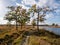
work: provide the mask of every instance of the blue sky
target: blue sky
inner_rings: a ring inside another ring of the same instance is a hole
[[[8,10],[6,7],[9,6],[13,6],[11,5],[16,6],[21,6],[26,9],[30,9],[28,8],[34,4],[36,4],[36,5],[41,7],[46,6],[50,6],[52,8],[56,8],[58,9],[54,11],[56,12],[51,13],[46,15],[47,21],[46,19],[45,23],[50,24],[55,23],[60,24],[60,0],[0,0],[0,24],[6,24],[7,22],[8,21],[4,20],[4,17]]]

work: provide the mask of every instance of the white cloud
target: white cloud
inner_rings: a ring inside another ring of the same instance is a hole
[[[58,9],[54,11],[57,13],[60,13],[60,10]]]
[[[56,3],[55,0],[40,0],[37,2],[34,0],[23,0],[20,2],[24,5],[30,5],[31,6],[35,4],[38,6],[43,7],[41,6],[46,6],[47,5],[55,8],[59,6],[60,4]]]
[[[10,0],[14,2],[17,0]]]
[[[57,14],[56,16],[60,15],[60,10],[59,9],[55,11]]]
[[[47,5],[45,4],[49,1],[47,0],[38,0],[40,1],[36,4],[41,7]]]
[[[4,6],[3,5],[1,0],[0,3],[0,7]],[[0,10],[2,9],[1,7]]]
[[[36,0],[22,0],[20,4],[18,3],[15,4],[20,5],[21,5],[26,8],[28,8],[24,5],[30,5],[31,6],[35,4],[38,6],[42,7],[43,6],[49,6],[54,8],[58,8],[58,7],[60,4],[56,3],[55,0],[39,0],[37,3]]]
[[[25,5],[30,5],[30,6],[34,4],[35,4],[41,7],[42,6],[49,5],[53,6],[51,5],[55,5],[54,2],[55,4],[55,0],[39,0],[39,2],[37,2],[34,0],[22,0],[21,3]]]
[[[24,6],[26,5],[20,4],[16,2],[17,7],[18,6],[22,6],[22,8],[27,9],[29,9],[29,7]]]
[[[54,0],[49,0],[47,3],[47,5],[53,8],[58,8],[60,5],[59,3]]]
[[[36,1],[34,0],[22,0],[22,4],[27,5],[31,5],[36,4]]]
[[[39,0],[39,2],[37,2],[34,0],[22,0],[21,3],[25,5],[30,5],[31,6],[35,4],[38,6],[40,6],[40,7],[44,5],[49,1],[47,0]]]
[[[0,0],[0,16],[5,14],[7,10],[6,7],[4,0]]]
[[[50,18],[54,18],[54,16],[51,12],[49,15],[48,13],[45,17],[46,19]]]
[[[5,24],[6,22],[7,21],[3,20],[3,16],[4,18],[6,11],[7,13],[6,6],[4,3],[4,0],[0,0],[0,24]]]
[[[0,24],[6,24],[8,22],[2,18],[0,18]]]
[[[58,8],[60,5],[60,4],[56,3],[54,3],[53,6],[54,8]]]
[[[0,0],[0,16],[3,11],[4,8],[5,10],[4,6],[5,7],[3,3],[4,2]]]
[[[22,0],[21,3],[17,3],[16,1],[16,5],[20,6],[18,5],[23,6],[21,7],[28,9],[26,8],[30,8],[25,6],[26,5],[30,5],[31,6],[35,4],[38,6],[42,7],[43,6],[49,1],[47,0],[39,0],[39,2],[37,2],[34,0]]]

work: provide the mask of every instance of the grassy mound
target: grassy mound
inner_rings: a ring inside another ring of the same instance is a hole
[[[60,36],[55,34],[52,32],[42,29],[38,30],[40,31],[35,30],[31,30],[25,31],[27,30],[21,31],[20,31],[13,33],[10,35],[6,34],[8,35],[6,35],[2,38],[0,38],[0,45],[7,45],[5,44],[10,45],[60,45]]]

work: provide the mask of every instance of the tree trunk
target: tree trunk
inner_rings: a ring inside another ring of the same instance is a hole
[[[34,17],[34,13],[33,11],[33,15]],[[34,29],[34,25],[33,23],[33,27]]]
[[[17,20],[16,23],[16,30],[18,30]]]
[[[37,23],[37,29],[39,32],[39,12],[38,12]]]
[[[22,28],[22,22],[21,24],[21,30]]]

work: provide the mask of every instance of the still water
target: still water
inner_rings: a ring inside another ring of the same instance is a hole
[[[40,26],[40,28],[44,28],[45,29],[53,32],[58,35],[60,35],[60,28],[56,28],[44,26]]]

